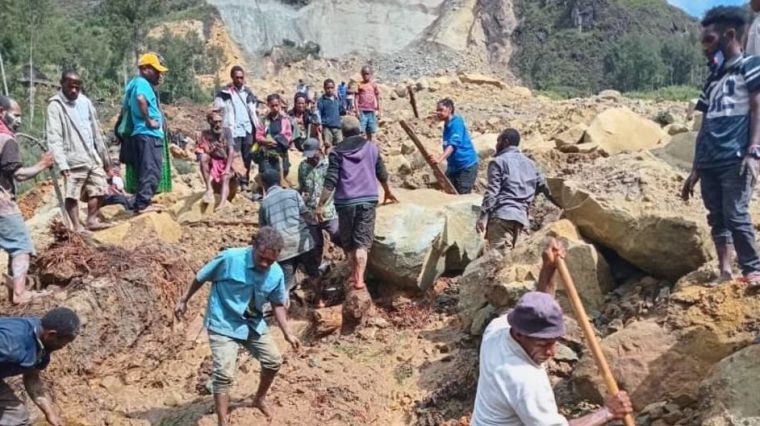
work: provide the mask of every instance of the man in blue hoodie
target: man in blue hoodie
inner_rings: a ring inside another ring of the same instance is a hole
[[[443,152],[439,158],[431,155],[430,160],[433,164],[439,164],[447,160],[447,169],[446,174],[459,194],[468,194],[472,192],[477,178],[479,159],[473,145],[467,128],[463,118],[459,114],[455,114],[454,102],[449,97],[438,102],[436,111],[438,119],[444,122],[443,139]]]
[[[362,136],[358,118],[348,115],[343,121],[342,129],[345,140],[330,151],[328,169],[324,184],[324,189],[316,210],[320,221],[324,206],[332,195],[338,215],[341,246],[346,252],[351,266],[352,274],[351,282],[356,290],[365,288],[364,276],[369,252],[374,240],[374,230],[376,207],[379,200],[378,181],[382,185],[384,192],[384,203],[398,202],[388,186],[388,175],[381,156],[378,147]]]

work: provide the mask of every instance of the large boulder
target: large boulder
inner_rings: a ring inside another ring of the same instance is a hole
[[[753,345],[743,349],[724,359],[714,366],[709,376],[702,382],[700,390],[702,418],[702,425],[707,426],[760,425],[760,404],[758,400],[760,393],[760,383],[757,378],[760,377],[760,345]]]
[[[669,142],[665,145],[652,150],[652,154],[674,167],[681,170],[690,171],[693,164],[695,146],[698,132],[686,132],[674,135]]]
[[[636,408],[640,409],[650,404],[666,400],[683,407],[693,406],[699,401],[712,407],[709,412],[719,418],[726,414],[726,407],[740,407],[746,395],[729,391],[742,374],[752,378],[757,376],[750,368],[742,368],[742,361],[725,361],[726,357],[748,344],[757,335],[757,326],[760,322],[760,298],[747,297],[745,284],[729,283],[706,288],[703,281],[684,283],[659,309],[660,315],[642,321],[630,323],[620,330],[604,338],[600,343],[620,387],[628,391]],[[591,356],[585,353],[573,374],[572,383],[578,396],[600,402],[605,391],[603,382]],[[757,351],[737,358],[743,360],[756,359]],[[732,368],[737,372],[729,378],[726,371]],[[714,425],[747,423],[713,423]]]
[[[583,138],[587,128],[587,126],[582,123],[578,123],[570,127],[566,130],[554,136],[553,139],[555,142],[557,148],[569,145],[575,145],[579,143]]]
[[[446,270],[463,270],[469,262],[476,258],[482,249],[481,237],[474,230],[482,197],[476,194],[455,196],[434,190],[425,189],[416,191],[394,190],[401,203],[378,207],[375,228],[375,241],[369,256],[368,269],[371,275],[399,288],[424,291]]]
[[[587,129],[583,139],[585,143],[596,143],[602,152],[611,155],[626,151],[635,151],[654,147],[666,136],[658,124],[642,117],[627,108],[611,108],[596,116]]]
[[[140,245],[144,245],[146,241],[157,239],[167,243],[177,244],[182,236],[182,230],[179,224],[167,213],[157,213],[153,212],[134,217],[123,223],[107,229],[95,232],[94,237],[96,241],[123,247],[129,249],[133,249]]]
[[[669,331],[652,320],[633,323],[622,330],[608,336],[602,342],[602,348],[618,385],[629,393],[635,409],[639,410],[652,403],[668,399],[687,404],[695,400],[697,388],[703,374],[709,367],[709,363],[696,357],[689,351],[689,347],[680,343],[677,334]],[[586,352],[573,373],[573,386],[578,395],[601,403],[606,392],[604,383],[592,356]]]
[[[466,328],[470,326],[486,306],[492,306],[492,312],[500,312],[513,306],[522,294],[533,289],[541,268],[541,254],[549,237],[558,239],[567,249],[567,263],[585,307],[589,311],[598,311],[602,306],[605,294],[613,288],[613,281],[608,264],[592,244],[585,241],[571,222],[567,220],[560,220],[549,225],[527,238],[519,240],[516,248],[503,256],[498,250],[492,250],[482,257],[469,265],[458,281],[460,291],[458,309]],[[558,299],[566,312],[571,312],[571,306],[565,295],[563,285],[558,288]],[[470,327],[472,331],[478,327]]]
[[[477,85],[488,85],[497,87],[502,89],[506,87],[506,84],[498,78],[488,76],[480,74],[470,73],[460,73],[459,76],[461,83],[467,83]]]
[[[482,134],[474,135],[472,139],[473,145],[478,155],[481,160],[488,160],[494,155],[496,146],[497,139],[499,135],[498,133],[488,133]]]
[[[651,275],[674,280],[698,268],[712,257],[712,245],[701,203],[684,204],[678,196],[683,178],[672,168],[645,150],[643,153],[619,155],[612,158],[600,158],[593,163],[580,168],[565,178],[553,178],[548,180],[552,193],[564,210],[565,216],[577,226],[584,237],[614,250],[623,258]]]

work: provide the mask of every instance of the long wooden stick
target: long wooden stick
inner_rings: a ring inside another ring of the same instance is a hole
[[[415,118],[419,118],[419,115],[415,96],[414,91],[411,85],[410,84],[407,88],[408,93]]]
[[[62,192],[58,182],[58,175],[52,166],[48,169],[48,173],[53,185],[54,190],[59,206],[62,221],[67,229],[73,229],[73,226],[70,221],[66,210]],[[48,146],[39,139],[27,134],[21,133],[17,133],[16,136],[28,139],[37,145],[44,153],[48,151]]]
[[[616,382],[593,329],[575,286],[564,259],[558,259],[557,264],[557,268],[564,283],[566,292],[569,298],[577,317],[578,322],[585,336],[588,345],[599,369],[601,372],[609,393],[615,395],[619,392],[619,388]],[[632,415],[628,415],[623,419],[625,426],[635,426],[635,422]]]
[[[458,194],[452,183],[446,176],[439,165],[434,163],[429,159],[430,155],[411,127],[404,120],[400,120],[400,124],[409,137],[419,150],[430,167],[432,168],[434,175],[443,191],[450,194],[456,195]]]

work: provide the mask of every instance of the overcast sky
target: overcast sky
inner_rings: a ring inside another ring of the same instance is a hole
[[[719,5],[740,5],[745,4],[748,0],[668,0],[668,2],[685,10],[692,15],[700,18],[708,8]]]

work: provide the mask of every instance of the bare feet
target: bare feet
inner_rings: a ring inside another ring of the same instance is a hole
[[[52,293],[49,291],[40,291],[42,292],[35,291],[31,291],[25,290],[24,292],[19,294],[14,292],[12,297],[11,302],[14,306],[18,306],[30,303],[32,300],[43,297],[47,296]]]
[[[202,202],[206,204],[212,204],[214,201],[214,196],[213,191],[214,190],[210,189],[205,192],[203,197]]]
[[[271,422],[273,418],[271,406],[269,404],[265,396],[260,398],[254,398],[253,407],[257,408],[262,412],[269,422]]]
[[[93,222],[88,222],[86,226],[87,230],[95,232],[96,231],[107,229],[111,227],[113,225],[108,224],[98,221],[91,221]]]
[[[155,212],[162,212],[163,210],[160,206],[153,205],[146,207],[147,208],[135,212],[135,215],[139,215],[144,214]]]

